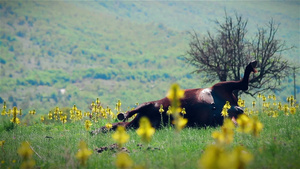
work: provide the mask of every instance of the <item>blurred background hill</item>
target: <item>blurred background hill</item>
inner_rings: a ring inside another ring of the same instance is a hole
[[[280,25],[277,38],[285,41],[287,45],[297,47],[283,54],[284,58],[299,66],[300,31],[299,24],[300,12],[300,1],[294,1],[236,1],[232,2],[186,1],[181,2],[165,1],[94,1],[7,1],[0,0],[0,64],[1,68],[0,77],[0,104],[4,99],[9,107],[16,106],[26,111],[34,109],[39,113],[48,113],[54,106],[65,107],[70,107],[75,103],[79,109],[86,111],[89,104],[98,97],[105,107],[107,105],[113,108],[119,98],[122,102],[123,111],[135,104],[158,99],[164,97],[171,83],[178,82],[182,88],[190,88],[207,87],[211,84],[203,84],[201,80],[201,74],[190,74],[194,69],[184,59],[190,39],[189,31],[195,31],[201,35],[205,36],[208,30],[212,32],[216,31],[214,20],[222,21],[225,9],[230,16],[236,12],[248,19],[248,37],[255,36],[257,26],[264,27],[272,18]],[[292,76],[282,82],[283,91],[279,92],[282,100],[293,93],[293,80]],[[300,79],[297,83],[298,95],[300,90]]]

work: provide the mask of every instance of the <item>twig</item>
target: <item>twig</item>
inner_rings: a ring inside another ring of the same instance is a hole
[[[43,160],[43,159],[33,148],[29,143],[30,142],[26,141],[30,146],[30,147],[35,153],[39,158]]]

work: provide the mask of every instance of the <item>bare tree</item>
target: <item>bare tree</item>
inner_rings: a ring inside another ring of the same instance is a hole
[[[289,49],[286,47],[285,43],[275,38],[279,25],[279,24],[276,25],[272,19],[268,24],[266,28],[258,28],[258,32],[254,40],[250,41],[246,38],[247,31],[246,28],[248,21],[243,19],[241,15],[235,14],[235,18],[229,17],[225,11],[225,23],[216,22],[218,29],[214,37],[211,32],[207,31],[207,36],[200,38],[198,34],[194,31],[190,33],[192,39],[189,44],[189,50],[187,51],[186,60],[197,68],[195,72],[200,73],[204,72],[207,78],[203,82],[212,82],[218,80],[222,81],[233,80],[240,80],[245,67],[250,61],[254,59],[258,61],[258,72],[249,82],[250,90],[246,91],[247,94],[253,95],[259,92],[270,90],[279,90],[279,81],[288,75],[288,62],[282,58],[282,52]],[[236,91],[235,95],[239,95]]]

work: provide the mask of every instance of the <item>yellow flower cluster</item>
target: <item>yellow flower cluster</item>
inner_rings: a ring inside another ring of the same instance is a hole
[[[77,151],[76,157],[79,161],[82,166],[86,165],[87,161],[89,157],[93,152],[92,150],[89,150],[85,142],[84,141],[80,141],[79,148],[78,153]]]
[[[102,118],[111,120],[116,118],[116,116],[111,109],[107,105],[107,108],[103,108],[100,103],[101,103],[97,97],[96,103],[94,102],[93,101],[91,105],[92,109],[91,114],[92,115],[92,119],[94,122],[98,122],[98,120]],[[116,109],[118,113],[120,113],[121,107],[121,102],[119,99],[118,102],[116,104]]]
[[[221,115],[224,117],[228,117],[228,109],[232,108],[231,107],[229,101],[226,101],[225,106],[224,104],[223,108],[221,112]]]
[[[245,100],[242,100],[240,97],[238,100],[238,106],[241,107],[245,107]]]
[[[125,129],[126,128],[122,126],[118,126],[116,131],[112,136],[113,139],[118,143],[119,147],[122,147],[124,143],[125,143],[129,140],[130,136],[126,133]]]
[[[237,132],[247,133],[251,133],[252,135],[257,137],[263,128],[263,124],[259,121],[257,116],[255,116],[252,118],[250,118],[246,115],[245,114],[241,114],[237,120],[238,126]]]
[[[88,132],[90,129],[90,127],[92,124],[90,120],[86,120],[85,123],[85,127]]]
[[[297,104],[296,105],[296,101],[293,96],[290,96],[286,99],[288,103],[283,105],[282,104],[281,102],[276,102],[276,96],[274,95],[270,95],[267,97],[263,95],[259,94],[258,97],[263,101],[262,105],[263,109],[263,112],[267,114],[267,115],[275,118],[279,116],[282,111],[285,116],[289,116],[290,114],[294,115],[296,113],[296,109],[300,106]],[[254,102],[253,107],[254,109],[255,107],[255,101],[252,102]],[[251,114],[251,113],[252,112],[248,113]]]
[[[233,123],[230,119],[226,118],[224,121],[224,122],[221,128],[221,132],[219,131],[214,131],[212,134],[212,136],[215,140],[217,144],[230,144],[233,140],[234,133],[234,129],[235,127]]]
[[[188,120],[179,115],[181,111],[182,113],[181,104],[180,98],[181,100],[184,96],[184,90],[180,89],[179,85],[177,84],[172,84],[172,85],[167,95],[167,97],[170,101],[171,102],[171,106],[168,109],[167,114],[172,114],[174,121],[172,122],[175,126],[177,132],[181,131],[182,128],[184,128],[188,121]],[[185,113],[185,110],[184,111]]]
[[[151,126],[151,124],[147,117],[143,117],[140,119],[139,126],[139,127],[136,132],[142,139],[143,142],[148,143],[152,140],[151,139],[152,135],[155,133],[155,129]]]
[[[225,169],[229,168],[234,169],[243,169],[252,161],[253,157],[244,147],[240,146],[235,147],[231,152],[226,146],[233,142],[234,137],[234,133],[235,127],[233,123],[230,119],[226,118],[222,126],[221,127],[221,131],[216,131],[212,133],[212,136],[215,140],[216,144],[209,145],[205,150],[199,161],[199,167],[206,169]],[[263,126],[259,121],[257,115],[252,118],[244,114],[239,115],[237,120],[238,126],[237,131],[245,133],[251,133],[252,135],[257,137],[262,130]],[[229,104],[225,104],[223,109],[230,108]],[[254,105],[256,103],[251,103]]]
[[[16,116],[22,111],[18,111],[17,108],[18,107],[13,107],[12,114],[13,114],[13,118],[11,119],[11,123],[12,122],[16,124],[20,124],[20,119]]]
[[[32,160],[33,150],[31,148],[29,143],[27,142],[23,142],[19,148],[18,150],[18,154],[20,155],[22,159],[22,163],[20,167],[22,169],[29,169],[34,168],[35,164],[35,160],[33,158]]]
[[[200,168],[209,169],[242,169],[246,168],[247,164],[249,164],[253,158],[253,157],[244,147],[240,146],[236,147],[231,151],[226,150],[225,148],[219,145],[209,145],[205,150],[202,156],[199,161],[199,166]]]
[[[36,111],[34,110],[32,110],[30,111],[29,112],[30,115],[35,115],[36,113]]]
[[[132,167],[133,166],[133,162],[129,155],[127,153],[123,152],[119,152],[117,155],[116,160],[116,166],[121,169],[127,169]]]
[[[13,107],[12,111],[10,108],[7,112],[6,109],[7,109],[6,102],[4,102],[2,108],[1,115],[3,116],[7,115],[8,117],[13,116],[13,117],[10,121],[15,124],[20,124],[20,120],[17,116],[19,115],[21,118],[22,114],[22,109],[19,109],[18,111],[17,107]]]

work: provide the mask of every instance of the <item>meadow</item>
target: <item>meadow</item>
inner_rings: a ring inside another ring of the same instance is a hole
[[[105,125],[109,128],[111,123],[116,121],[116,114],[122,111],[122,102],[118,101],[115,108],[102,107],[99,98],[91,104],[91,111],[83,112],[75,105],[68,109],[55,108],[46,115],[37,114],[33,109],[24,116],[24,112],[18,108],[9,108],[4,104],[1,111],[0,138],[1,143],[0,168],[266,168],[299,168],[300,164],[299,158],[300,154],[300,121],[299,108],[292,96],[287,98],[287,103],[278,102],[275,95],[266,96],[260,95],[251,102],[247,103],[240,99],[238,104],[244,108],[246,120],[238,117],[238,126],[226,122],[220,127],[209,127],[205,129],[189,128],[167,126],[153,132],[150,125],[146,123],[140,127],[144,126],[144,135],[134,130],[118,130],[91,136],[90,131]]]

